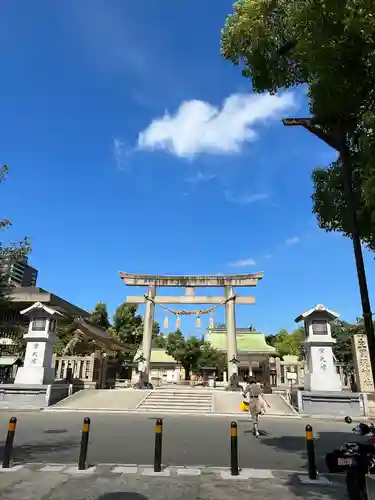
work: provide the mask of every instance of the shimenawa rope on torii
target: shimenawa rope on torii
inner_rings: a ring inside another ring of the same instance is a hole
[[[179,329],[181,324],[180,316],[191,315],[196,315],[196,327],[200,329],[201,325],[200,316],[206,314],[210,314],[209,329],[214,327],[213,313],[214,310],[223,305],[236,298],[236,294],[231,293],[233,294],[227,298],[223,299],[221,303],[217,304],[206,309],[192,310],[187,310],[183,309],[179,310],[174,310],[168,307],[161,304],[156,304],[155,300],[151,297],[144,293],[145,300],[151,302],[155,305],[158,305],[162,308],[167,311],[166,314],[163,325],[164,329],[168,329],[168,312],[176,316],[176,329]]]

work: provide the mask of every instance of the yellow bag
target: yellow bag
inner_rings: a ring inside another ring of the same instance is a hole
[[[240,405],[240,411],[244,411],[248,412],[249,408],[249,405],[247,401],[242,401]]]

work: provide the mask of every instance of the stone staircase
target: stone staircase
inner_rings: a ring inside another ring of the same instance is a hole
[[[211,413],[212,409],[212,392],[203,390],[168,388],[160,390],[152,390],[149,394],[137,407],[137,412],[160,413],[168,413],[189,414],[187,413],[202,414]]]

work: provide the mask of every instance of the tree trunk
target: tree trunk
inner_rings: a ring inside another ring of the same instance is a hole
[[[185,371],[185,381],[190,381],[190,365],[183,365],[183,367]]]

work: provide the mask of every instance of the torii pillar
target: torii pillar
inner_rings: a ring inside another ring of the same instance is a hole
[[[149,378],[155,303],[164,306],[168,304],[190,305],[225,305],[226,317],[227,346],[229,390],[240,390],[238,379],[236,333],[236,325],[235,308],[236,304],[255,304],[254,296],[236,296],[233,287],[255,287],[263,277],[263,273],[237,275],[207,276],[188,276],[184,275],[176,276],[133,274],[121,272],[120,277],[127,286],[148,287],[148,294],[141,296],[127,296],[126,303],[134,304],[145,304],[146,308],[144,317],[143,338],[143,358],[141,363],[141,377],[135,388],[152,388]],[[156,290],[160,287],[185,287],[185,296],[156,296]],[[196,287],[209,287],[224,288],[224,296],[195,296]]]
[[[150,365],[152,345],[152,334],[154,323],[155,305],[154,301],[156,293],[156,286],[150,286],[148,290],[147,300],[146,302],[143,326],[143,337],[142,344],[143,354],[144,359],[141,380],[139,381],[139,385],[147,387],[152,388],[149,380],[150,374]]]

